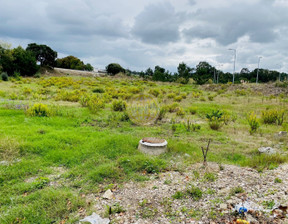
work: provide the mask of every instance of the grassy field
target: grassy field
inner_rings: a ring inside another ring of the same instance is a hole
[[[92,193],[99,194],[116,183],[120,185],[128,180],[139,181],[148,180],[151,173],[157,173],[169,170],[183,170],[191,164],[203,161],[201,147],[206,147],[208,139],[212,140],[208,157],[208,161],[252,167],[260,171],[275,168],[279,164],[287,161],[287,137],[275,137],[275,132],[288,131],[287,114],[287,95],[282,94],[272,95],[265,94],[265,86],[249,84],[245,85],[219,85],[201,86],[151,82],[129,77],[101,77],[96,78],[70,77],[51,77],[47,76],[38,79],[30,78],[0,82],[0,223],[74,223],[85,215],[90,215],[92,204],[85,201],[85,196]],[[161,112],[161,116],[154,125],[145,126],[134,124],[126,110],[129,106],[129,101],[139,94],[149,95],[157,102]],[[144,155],[137,150],[138,142],[144,137],[152,137],[165,138],[168,142],[168,153],[155,157]],[[271,156],[258,154],[257,149],[262,146],[273,146],[280,152]],[[251,129],[247,118],[253,119],[252,111],[255,115],[254,120],[259,127]]]

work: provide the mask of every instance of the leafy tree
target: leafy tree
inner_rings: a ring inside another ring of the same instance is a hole
[[[37,71],[38,67],[36,63],[36,59],[34,57],[33,53],[26,51],[21,47],[20,46],[12,50],[0,48],[0,62],[3,71],[7,72],[9,76],[13,75],[15,72],[19,72],[21,75],[26,76],[30,76],[34,75]]]
[[[37,61],[41,63],[39,64],[42,66],[49,66],[54,67],[55,65],[55,61],[57,57],[57,52],[51,49],[49,46],[45,45],[39,45],[35,43],[32,43],[27,45],[29,46],[25,49],[28,51],[34,52],[33,53]]]
[[[184,78],[184,83],[188,83],[190,77],[191,78],[192,76],[193,68],[188,67],[188,66],[183,62],[179,64],[177,68],[178,72],[178,77],[180,78]]]
[[[121,67],[122,66],[116,63],[110,63],[110,64],[106,66],[106,70],[108,74],[115,75],[121,72],[125,72],[125,69]]]
[[[35,57],[34,56],[32,52],[24,50],[21,46],[18,47],[12,50],[13,61],[13,65],[14,69],[13,73],[18,72],[23,76],[32,76],[37,72],[38,68]]]
[[[69,56],[59,59],[56,60],[56,66],[60,68],[73,69],[80,70],[93,71],[93,66],[90,64],[89,63],[85,65],[80,59],[74,56]]]
[[[1,71],[5,71],[6,72],[10,75],[14,73],[14,68],[13,59],[14,59],[12,54],[12,50],[8,49],[6,49],[0,46],[0,67]]]
[[[89,71],[93,71],[94,68],[93,67],[91,64],[87,63],[84,67],[85,69],[83,70]]]
[[[196,67],[196,71],[193,76],[193,78],[196,82],[196,83],[201,85],[206,83],[209,79],[212,79],[213,81],[214,73],[214,67],[212,67],[209,63],[204,61],[205,62],[199,62],[199,63]]]

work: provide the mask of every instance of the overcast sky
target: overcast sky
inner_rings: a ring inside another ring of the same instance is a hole
[[[258,57],[262,57],[260,63],[261,68],[273,69],[288,73],[288,0],[104,0],[0,0],[0,40],[11,43],[13,48],[19,45],[25,48],[29,43],[46,44],[59,53],[57,57],[72,55],[78,57],[86,63],[90,63],[96,68],[104,68],[108,63],[116,62],[129,69],[140,71],[158,65],[174,72],[180,62],[184,62],[194,68],[200,61],[206,61],[224,71],[233,72],[234,51],[228,50],[228,48],[237,49],[236,69],[238,73],[244,66],[251,70],[257,67]]]

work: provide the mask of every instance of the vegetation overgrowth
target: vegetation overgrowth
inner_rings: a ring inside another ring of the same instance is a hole
[[[252,167],[259,170],[272,169],[287,161],[287,137],[274,137],[280,131],[288,131],[287,114],[287,94],[269,95],[258,90],[260,85],[234,85],[224,84],[220,85],[198,86],[193,84],[165,83],[144,80],[138,77],[115,77],[62,77],[22,78],[0,81],[0,223],[74,223],[86,214],[91,214],[93,204],[85,202],[85,196],[92,193],[99,194],[114,185],[120,185],[128,180],[141,181],[148,180],[150,175],[171,170],[181,170],[196,162],[203,162],[201,147],[211,140],[207,161],[211,161]],[[126,110],[136,94],[147,94],[159,103],[160,111],[153,125],[143,126],[134,124]],[[168,153],[155,157],[140,153],[137,149],[138,141],[144,137],[152,137],[165,138],[168,142]],[[257,148],[268,145],[277,145],[279,154],[269,155],[259,155]],[[187,193],[197,201],[203,193],[192,185]],[[206,174],[207,181],[214,181],[215,176]],[[173,197],[181,198],[184,193],[180,192]]]

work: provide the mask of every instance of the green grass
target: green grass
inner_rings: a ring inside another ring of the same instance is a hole
[[[287,161],[287,157],[279,154],[269,156],[256,153],[257,149],[266,141],[277,145],[280,140],[274,139],[274,133],[288,128],[287,119],[280,125],[266,125],[261,123],[259,131],[250,135],[247,115],[253,110],[259,119],[262,111],[268,109],[283,109],[287,117],[286,96],[279,99],[266,98],[251,91],[236,92],[225,89],[220,95],[216,90],[207,91],[198,86],[172,83],[156,83],[135,78],[118,78],[46,77],[41,79],[25,78],[16,82],[0,82],[0,160],[10,165],[0,165],[0,223],[48,223],[64,221],[74,223],[81,218],[77,214],[78,209],[84,208],[89,214],[94,205],[87,204],[81,196],[82,193],[98,193],[109,184],[117,184],[129,181],[147,181],[150,174],[174,170],[182,169],[194,163],[203,161],[201,147],[206,147],[208,139],[212,139],[207,160],[223,164],[231,164],[252,167],[259,170],[272,169]],[[185,115],[178,116],[175,110],[167,111],[155,125],[147,126],[139,126],[128,120],[125,112],[113,111],[113,102],[129,102],[130,97],[138,93],[151,93],[158,101],[161,109],[176,102],[168,95],[185,96],[176,106],[182,108]],[[144,155],[137,150],[138,142],[142,137],[151,137],[165,138],[168,142],[168,153],[156,157]],[[211,129],[205,117],[214,110],[227,111],[231,114],[237,115],[237,119],[223,126],[217,131]],[[97,109],[91,113],[87,107],[82,107],[80,103],[81,95],[104,97],[105,107]],[[23,109],[36,103],[46,104],[52,112],[48,117],[32,117]],[[200,125],[202,129],[188,132],[183,123],[188,121]],[[190,195],[198,200],[202,195],[202,190],[191,188]],[[154,216],[158,211],[150,207],[142,216]],[[217,176],[213,174],[206,174],[205,181],[215,181]],[[283,137],[281,151],[287,150],[287,139]],[[175,198],[182,198],[182,192],[175,194]],[[207,101],[209,96],[214,96],[213,101]],[[172,131],[172,125],[176,125],[176,130]],[[195,172],[195,178],[200,178]],[[201,102],[201,97],[206,100]],[[56,174],[59,178],[55,179]]]

